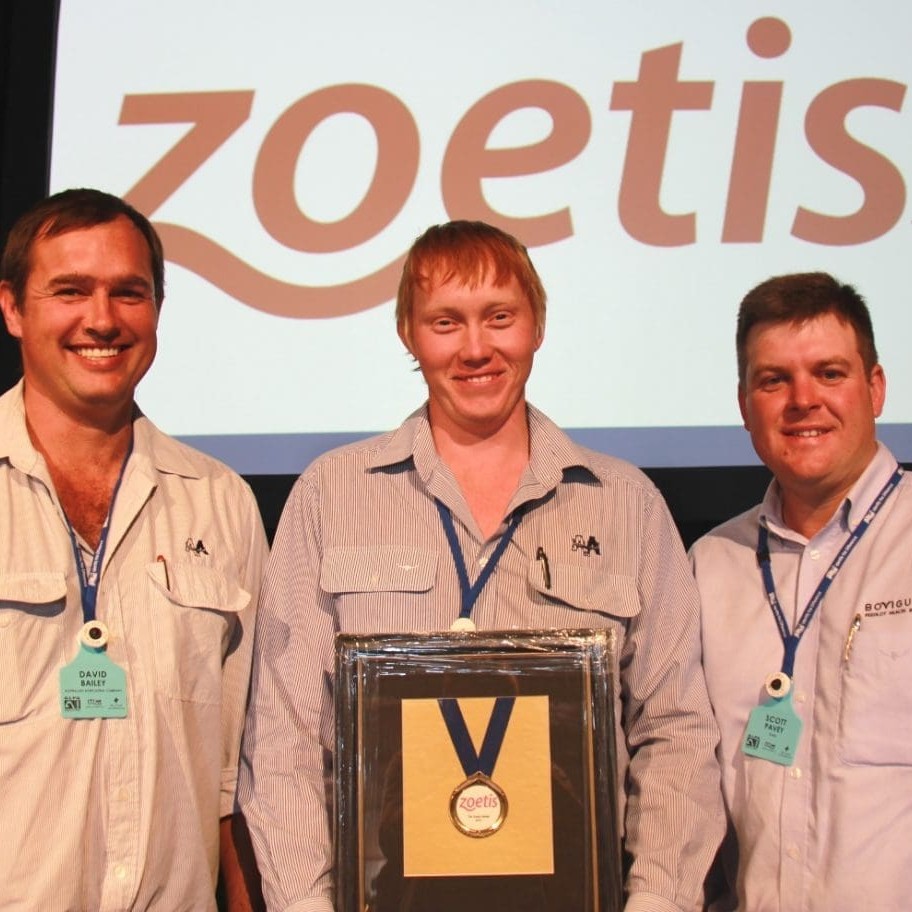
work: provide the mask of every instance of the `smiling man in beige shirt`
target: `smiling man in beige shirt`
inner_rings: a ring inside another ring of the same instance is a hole
[[[220,841],[227,870],[234,871],[231,832],[238,752],[247,690],[254,618],[266,543],[256,504],[247,486],[226,467],[162,434],[134,404],[134,389],[153,361],[165,279],[162,246],[149,221],[120,199],[94,190],[71,190],[50,197],[22,216],[10,233],[2,261],[0,304],[9,332],[20,341],[24,379],[0,400],[0,803],[4,849],[0,856],[0,905],[8,912],[43,910],[159,910],[165,912],[214,910]],[[239,888],[231,894],[242,909],[247,898]]]

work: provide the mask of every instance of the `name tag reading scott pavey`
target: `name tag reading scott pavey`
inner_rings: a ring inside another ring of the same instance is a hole
[[[790,694],[783,698],[772,698],[752,710],[747,725],[742,745],[742,750],[744,754],[773,762],[785,766],[792,766],[804,723],[794,712]]]

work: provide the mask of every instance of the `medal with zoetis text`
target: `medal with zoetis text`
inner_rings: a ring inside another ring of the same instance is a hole
[[[476,772],[453,790],[450,802],[450,817],[458,830],[468,836],[480,838],[492,835],[500,829],[508,813],[508,803],[506,795],[502,789],[483,773]]]
[[[451,739],[467,778],[454,789],[449,802],[450,817],[455,827],[465,835],[477,838],[493,835],[500,829],[506,817],[508,805],[505,793],[492,779],[493,774],[515,702],[515,697],[497,697],[495,701],[480,751],[476,751],[457,700],[440,698],[438,703]]]

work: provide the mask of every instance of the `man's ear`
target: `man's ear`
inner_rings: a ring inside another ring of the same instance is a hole
[[[400,339],[412,356],[414,357],[414,353],[412,349],[411,340],[411,335],[409,322],[407,319],[397,324],[397,333]]]
[[[739,382],[737,393],[738,403],[743,425],[746,430],[750,431],[748,416],[746,406],[746,396],[742,385]]]
[[[11,336],[18,339],[22,339],[21,312],[16,302],[12,287],[8,281],[2,281],[0,284],[0,306],[7,329]]]
[[[882,412],[885,401],[886,389],[886,378],[881,364],[875,364],[871,371],[868,382],[872,403],[872,407],[875,418],[879,418]]]

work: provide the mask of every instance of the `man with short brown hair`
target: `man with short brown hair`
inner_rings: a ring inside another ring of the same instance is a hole
[[[162,434],[135,406],[134,390],[154,359],[164,271],[161,244],[149,221],[122,200],[98,190],[67,190],[38,204],[13,227],[3,256],[0,307],[10,333],[20,341],[24,379],[0,400],[0,803],[4,849],[0,857],[1,906],[8,912],[42,910],[214,910],[219,853],[235,873],[231,832],[238,754],[248,683],[254,617],[266,543],[256,503],[248,487],[226,467]],[[235,877],[231,901],[246,902],[242,882]]]
[[[738,316],[739,406],[756,451],[775,476],[761,504],[709,533],[692,547],[692,560],[702,599],[704,663],[710,695],[721,730],[720,760],[731,831],[724,855],[731,902],[750,912],[832,912],[906,908],[912,887],[912,851],[906,838],[912,818],[912,743],[909,738],[912,632],[912,486],[887,448],[876,440],[875,422],[885,402],[885,374],[878,362],[870,316],[859,293],[824,273],[777,276],[746,295]]]

